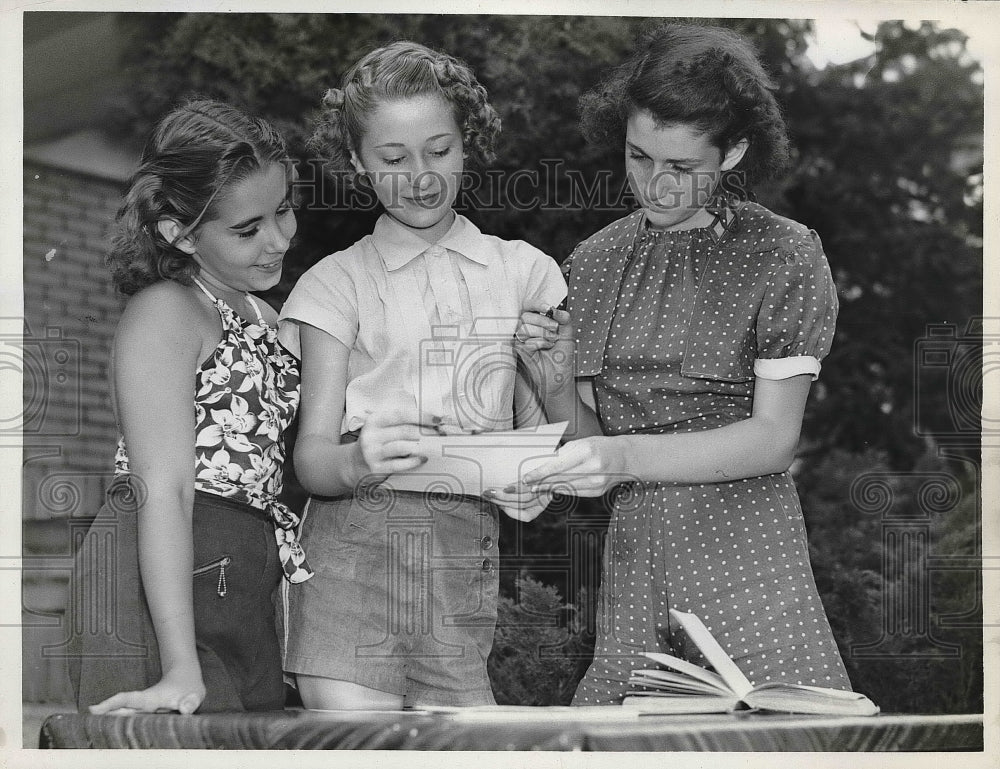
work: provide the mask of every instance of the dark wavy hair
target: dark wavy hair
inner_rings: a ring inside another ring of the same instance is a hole
[[[776,86],[764,69],[752,44],[735,32],[716,26],[671,23],[654,27],[643,34],[632,54],[601,84],[581,97],[581,130],[591,143],[621,149],[624,145],[627,122],[634,111],[649,111],[658,125],[689,124],[709,134],[714,145],[724,152],[744,137],[750,144],[736,171],[744,173],[749,184],[778,175],[788,162],[788,141],[785,123],[774,95]]]
[[[496,143],[500,130],[500,118],[489,102],[487,92],[467,65],[452,56],[409,41],[397,41],[368,53],[350,68],[343,78],[341,88],[331,88],[325,93],[319,118],[309,144],[311,149],[328,162],[332,171],[351,171],[351,152],[360,146],[368,116],[381,100],[394,100],[432,93],[440,94],[452,105],[456,122],[461,130],[464,151],[472,161],[484,167],[494,160]]]
[[[173,110],[159,122],[145,148],[116,217],[116,228],[106,261],[117,289],[127,297],[160,280],[174,280],[188,285],[199,268],[194,259],[173,244],[215,216],[213,205],[219,201],[227,188],[274,162],[282,162],[287,158],[284,139],[264,120],[249,116],[232,106],[212,100],[199,99],[190,101]],[[157,223],[165,219],[172,219],[182,226],[182,233],[170,243],[160,234]]]

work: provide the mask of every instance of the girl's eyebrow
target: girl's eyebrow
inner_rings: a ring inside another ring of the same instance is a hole
[[[663,158],[664,162],[679,164],[693,164],[701,162],[701,158]],[[626,144],[633,150],[645,155],[650,156],[650,154],[629,140],[626,140]]]
[[[238,230],[243,229],[263,219],[263,216],[258,215],[236,224],[230,226],[229,229],[234,230]],[[282,204],[289,199],[293,192],[294,182],[290,182],[286,187],[285,195],[282,200]]]
[[[378,145],[375,145],[374,149],[393,147],[394,148],[400,147],[405,148],[405,144],[397,142],[389,142]],[[425,141],[425,143],[437,140],[441,138],[450,137],[454,135],[452,132],[447,132],[428,137]]]
[[[230,226],[229,229],[233,230],[237,230],[242,229],[261,220],[263,217],[258,215],[239,223]]]

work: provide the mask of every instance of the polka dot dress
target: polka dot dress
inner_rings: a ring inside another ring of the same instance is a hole
[[[577,690],[574,705],[616,704],[627,691],[630,670],[643,665],[642,650],[664,650],[703,663],[695,649],[678,647],[682,640],[668,625],[669,607],[697,614],[748,678],[757,685],[772,680],[849,689],[850,684],[815,587],[800,504],[790,475],[783,473],[718,484],[634,484],[621,488],[606,540],[594,662]],[[828,351],[836,310],[826,262],[799,267],[795,254],[773,254],[751,260],[732,246],[720,247],[707,229],[669,232],[640,229],[630,246],[594,392],[606,434],[685,432],[714,428],[750,417],[754,360],[761,357],[821,358]],[[777,216],[743,215],[741,232],[756,244],[766,236],[781,237]],[[582,323],[583,334],[601,325]]]

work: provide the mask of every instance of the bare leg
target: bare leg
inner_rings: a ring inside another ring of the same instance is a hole
[[[309,709],[330,710],[402,710],[404,700],[404,696],[385,692],[346,681],[315,676],[298,674],[296,678],[298,687],[304,706]]]

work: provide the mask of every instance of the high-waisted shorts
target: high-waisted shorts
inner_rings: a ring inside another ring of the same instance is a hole
[[[198,712],[282,709],[284,705],[284,687],[275,618],[275,592],[282,574],[272,523],[264,512],[238,501],[199,491],[195,493],[193,516],[193,598],[197,651],[207,694]],[[159,651],[139,572],[136,493],[125,475],[112,482],[104,505],[75,549],[77,553],[67,614],[71,628],[70,675],[81,711],[120,691],[142,690],[156,683],[161,677]]]
[[[302,524],[302,539],[316,576],[289,591],[286,671],[341,680],[404,696],[404,704],[470,705],[495,703],[486,668],[496,624],[499,580],[498,517],[496,506],[477,497],[392,491],[377,487],[350,497],[310,499]]]

